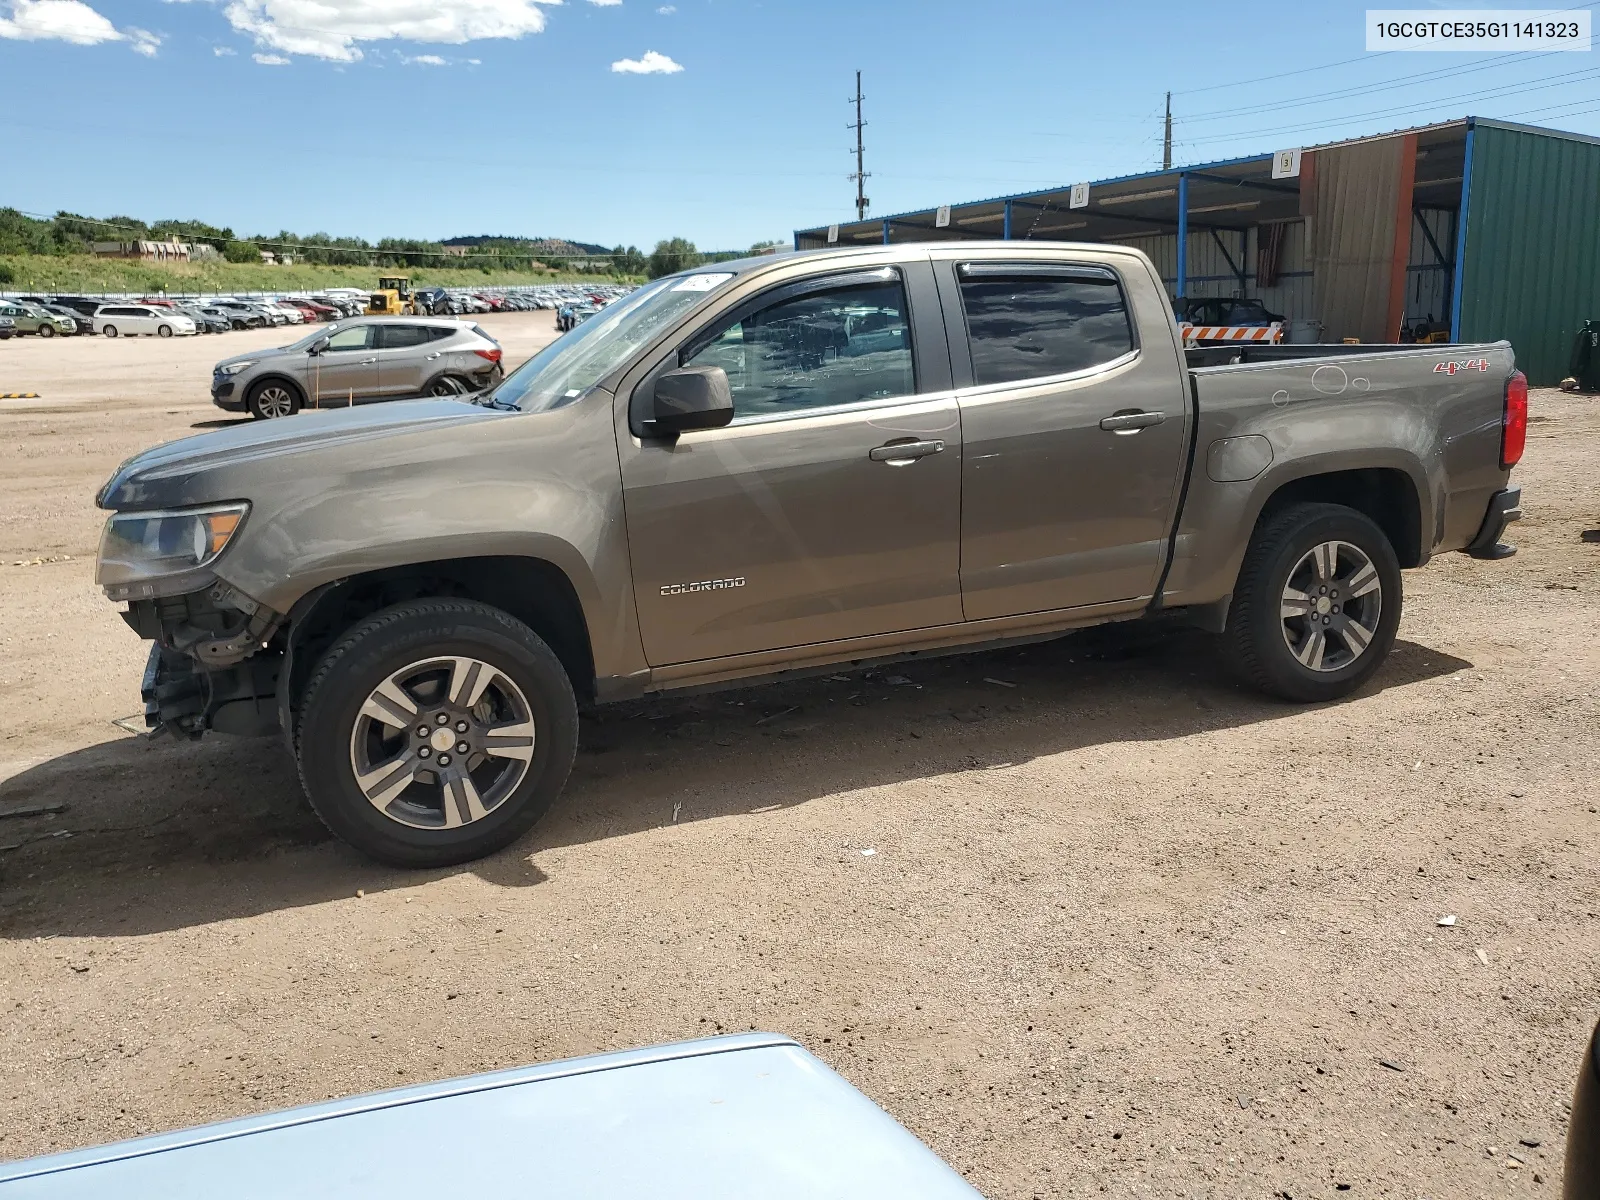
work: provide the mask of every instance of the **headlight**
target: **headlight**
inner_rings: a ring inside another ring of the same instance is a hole
[[[218,366],[215,373],[227,376],[235,375],[255,365],[257,360],[247,360]]]
[[[106,523],[99,554],[96,580],[114,600],[157,593],[150,581],[200,570],[214,561],[227,546],[247,515],[249,504],[237,503],[192,509],[114,513]]]

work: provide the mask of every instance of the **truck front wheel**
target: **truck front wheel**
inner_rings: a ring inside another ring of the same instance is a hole
[[[408,602],[380,612],[355,628],[324,655],[307,684],[297,726],[296,745],[302,783],[314,809],[333,833],[377,860],[402,867],[440,867],[473,860],[505,847],[531,828],[562,791],[576,753],[578,718],[572,686],[557,656],[530,628],[498,609],[469,600],[439,599]]]
[[[1223,639],[1230,664],[1245,682],[1279,698],[1302,703],[1329,702],[1355,691],[1377,671],[1393,646],[1401,615],[1402,585],[1399,563],[1387,536],[1369,517],[1345,506],[1325,503],[1297,503],[1269,516],[1258,527],[1242,566]]]

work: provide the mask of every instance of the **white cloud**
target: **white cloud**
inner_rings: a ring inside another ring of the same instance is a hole
[[[660,15],[667,16],[675,14],[678,11],[675,5],[668,4],[657,8],[656,12]]]
[[[126,30],[131,49],[135,52],[146,57],[155,57],[163,40],[161,36],[146,30],[135,27],[130,27]]]
[[[423,43],[457,45],[481,39],[514,39],[544,30],[546,19],[539,5],[560,0],[230,0],[223,11],[234,28],[253,36],[262,48],[344,62],[362,59],[361,43],[397,39]]]
[[[403,57],[402,62],[406,64],[416,64],[428,66],[447,66],[447,60],[440,56],[429,54],[412,57]]]
[[[623,0],[589,0],[590,3],[596,6],[605,7],[618,6],[622,4]]]
[[[223,57],[236,56],[236,51],[230,47],[218,45],[213,47],[213,54],[217,57]]]
[[[290,65],[290,59],[279,55],[257,53],[252,55],[253,60],[260,65],[269,66],[283,66]]]
[[[684,68],[669,57],[652,50],[647,52],[639,59],[624,59],[612,63],[610,69],[613,73],[646,74],[671,74],[681,72]]]
[[[0,37],[16,40],[61,40],[77,45],[91,45],[125,40],[125,36],[108,19],[80,0],[10,0],[10,16],[0,16]]]

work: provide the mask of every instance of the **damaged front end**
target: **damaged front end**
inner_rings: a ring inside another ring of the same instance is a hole
[[[154,642],[141,685],[146,722],[152,736],[165,732],[197,740],[206,730],[250,736],[266,736],[278,731],[277,688],[284,657],[280,637],[286,618],[219,580],[206,590],[165,597],[130,600],[123,618],[140,638]]]

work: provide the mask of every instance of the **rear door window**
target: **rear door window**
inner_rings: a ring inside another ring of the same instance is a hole
[[[787,414],[915,394],[915,380],[904,286],[897,280],[806,293],[748,314],[720,331],[684,364],[720,367],[727,373],[734,401],[735,420]]]
[[[378,337],[377,349],[403,349],[422,345],[430,340],[430,330],[426,327],[406,325],[384,325],[377,328]]]
[[[1126,355],[1134,348],[1133,333],[1125,300],[1117,276],[1106,268],[1056,264],[963,264],[958,272],[970,346],[974,381],[977,386],[1048,377],[1091,369]]]

